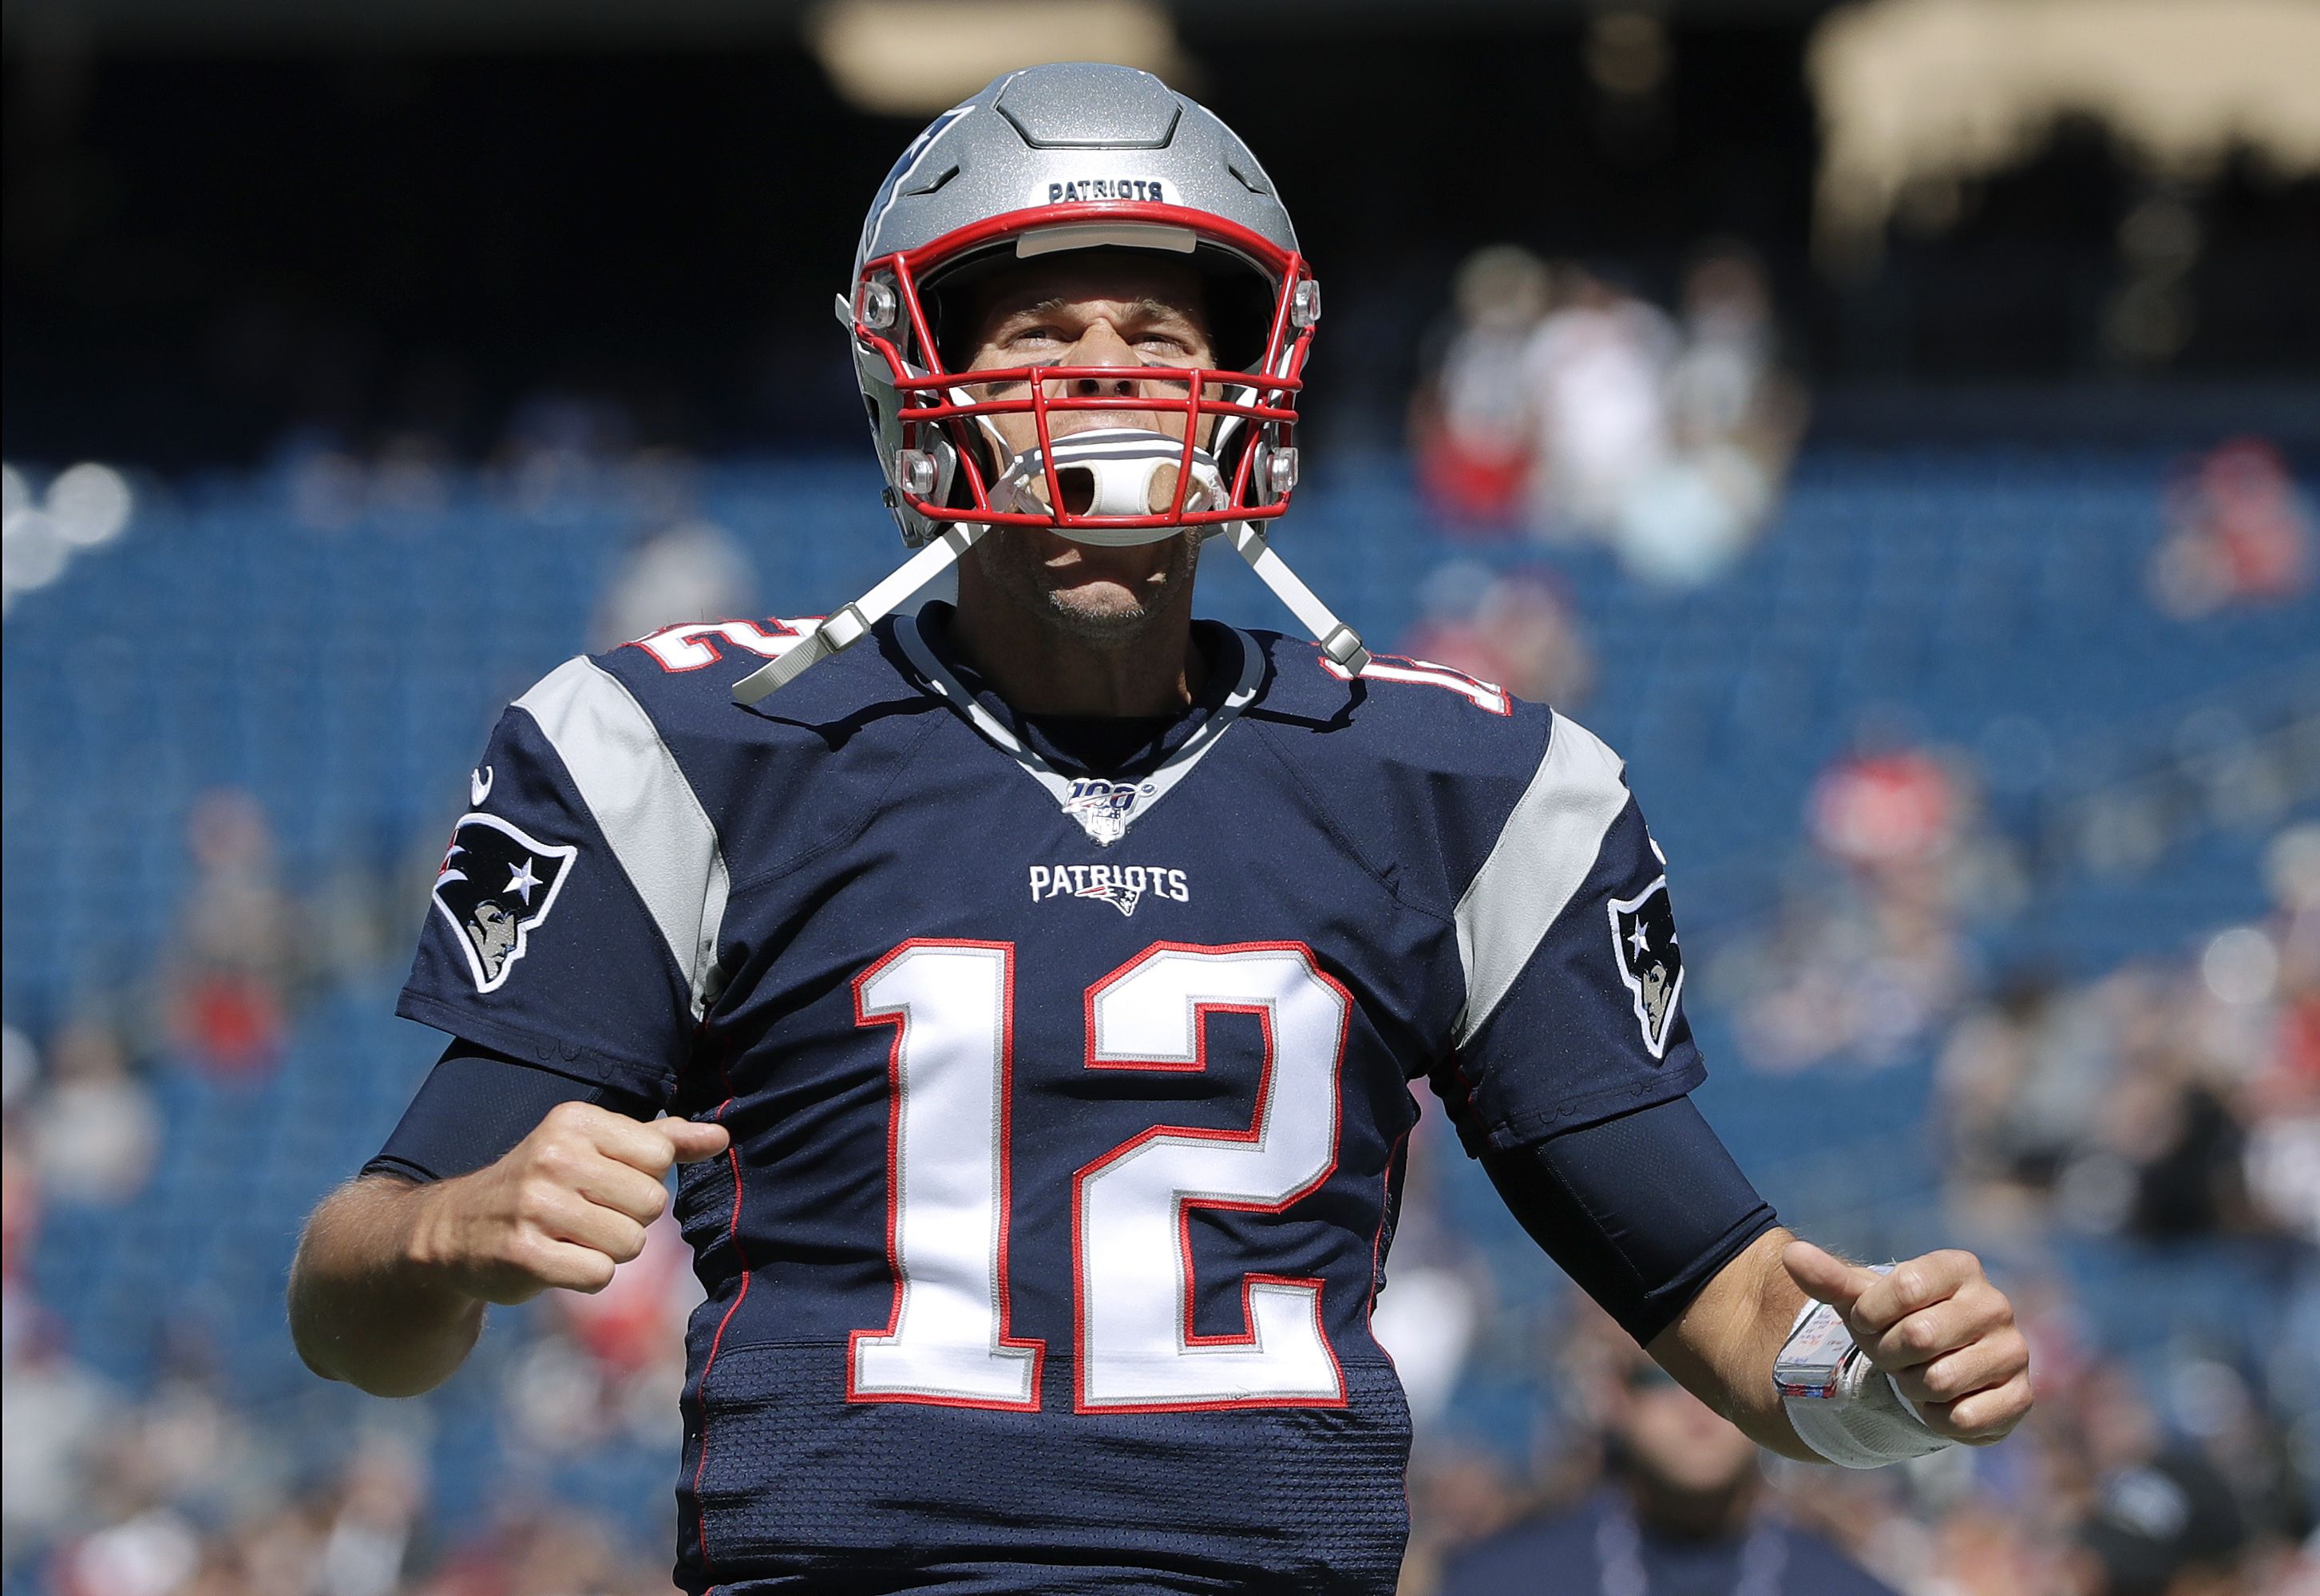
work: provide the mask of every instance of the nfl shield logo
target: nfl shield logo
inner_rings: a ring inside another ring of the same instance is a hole
[[[1152,785],[1086,778],[1073,781],[1061,807],[1074,818],[1099,846],[1109,846],[1124,835],[1137,803],[1155,790]]]

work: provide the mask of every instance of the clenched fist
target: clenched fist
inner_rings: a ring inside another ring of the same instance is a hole
[[[1883,1274],[1836,1257],[1811,1243],[1794,1241],[1784,1249],[1781,1261],[1792,1280],[1808,1295],[1838,1310],[1854,1339],[1876,1367],[1887,1373],[1935,1433],[1968,1444],[1988,1445],[2009,1433],[2032,1407],[2028,1347],[2007,1298],[1989,1281],[1977,1256],[1959,1250],[1938,1251],[1903,1262]]]
[[[670,1118],[643,1123],[599,1106],[575,1102],[557,1105],[514,1149],[486,1168],[422,1189],[409,1239],[409,1262],[463,1295],[497,1304],[521,1303],[549,1286],[594,1292],[609,1284],[617,1265],[635,1258],[644,1247],[646,1229],[661,1212],[667,1199],[662,1178],[674,1165],[699,1162],[725,1151],[730,1138],[722,1126]]]

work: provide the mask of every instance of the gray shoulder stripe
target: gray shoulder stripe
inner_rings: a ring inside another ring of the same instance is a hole
[[[730,881],[712,823],[646,712],[618,680],[585,657],[575,657],[550,674],[514,703],[533,718],[564,764],[615,857],[643,901],[690,988],[693,1018],[701,1017],[720,982],[716,949]]]
[[[1586,729],[1557,713],[1553,718],[1548,748],[1530,784],[1515,805],[1488,857],[1456,906],[1455,916],[1460,956],[1466,977],[1467,1002],[1454,1031],[1456,1043],[1464,1047],[1504,999],[1547,932],[1592,872],[1606,834],[1628,801],[1618,757]]]

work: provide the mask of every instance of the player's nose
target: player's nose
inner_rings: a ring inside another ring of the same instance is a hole
[[[1096,320],[1087,327],[1063,364],[1084,367],[1141,367],[1142,360],[1107,320]],[[1119,376],[1083,376],[1068,379],[1065,392],[1072,397],[1132,397],[1139,394],[1139,379],[1125,373]]]

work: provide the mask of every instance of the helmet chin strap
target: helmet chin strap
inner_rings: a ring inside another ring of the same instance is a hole
[[[956,561],[992,528],[988,523],[953,523],[862,597],[839,608],[777,657],[736,684],[732,696],[742,704],[755,704],[821,660],[849,647]],[[1160,433],[1131,429],[1098,429],[1056,439],[1052,447],[1056,471],[1087,470],[1092,478],[1089,515],[1150,515],[1154,478],[1162,467],[1182,467],[1183,443]],[[1358,676],[1372,660],[1362,640],[1281,558],[1252,521],[1223,523],[1240,556],[1316,639],[1325,656],[1349,676]],[[1045,514],[1050,508],[1033,493],[1047,481],[1040,449],[1016,452],[989,495],[995,510]],[[1100,546],[1145,545],[1181,534],[1180,525],[1129,529],[1055,527],[1057,535]],[[1186,509],[1214,508],[1228,502],[1216,462],[1206,451],[1195,450]]]
[[[990,528],[988,524],[953,523],[864,595],[822,619],[817,627],[776,657],[734,685],[733,698],[742,704],[754,704],[796,678],[812,665],[847,648],[868,634],[876,622],[890,614],[961,558]]]
[[[1369,666],[1373,657],[1357,633],[1342,621],[1286,564],[1272,548],[1253,521],[1226,523],[1237,552],[1314,639],[1327,657],[1350,676],[1359,676]]]

